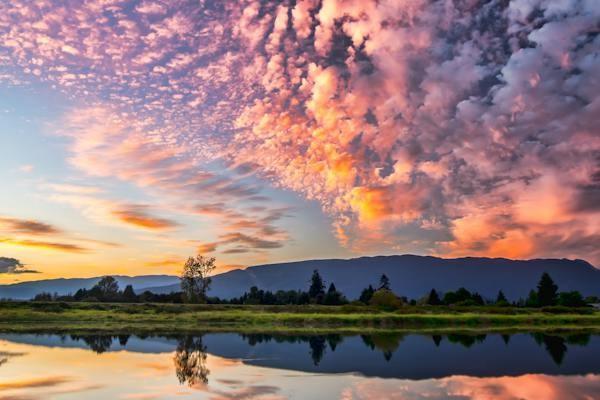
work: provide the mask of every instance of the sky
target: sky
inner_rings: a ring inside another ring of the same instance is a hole
[[[0,283],[56,277],[177,273],[186,257],[199,253],[217,258],[218,271],[264,263],[317,258],[407,253],[448,257],[581,258],[600,266],[600,26],[600,3],[596,0],[379,0],[216,1],[102,0],[15,0],[0,3]]]

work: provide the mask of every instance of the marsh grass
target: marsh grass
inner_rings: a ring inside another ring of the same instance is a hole
[[[380,309],[360,306],[275,306],[219,305],[93,303],[36,302],[0,302],[0,330],[8,331],[57,330],[86,330],[93,331],[130,329],[146,331],[159,330],[205,331],[220,330],[257,332],[262,331],[345,331],[350,332],[420,330],[497,330],[584,329],[600,331],[600,312],[585,308],[549,308],[535,309],[504,307],[402,307],[393,311],[385,311]]]

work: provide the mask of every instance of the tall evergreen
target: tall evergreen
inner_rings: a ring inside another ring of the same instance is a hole
[[[345,303],[346,301],[343,295],[336,288],[333,282],[330,285],[326,294],[324,297],[323,303],[327,305],[339,305]]]
[[[333,282],[332,282],[329,287],[327,292],[328,294],[332,293],[336,293],[337,291],[337,290]]]
[[[381,275],[380,280],[379,290],[391,290],[390,285],[390,281],[388,277],[384,274]]]
[[[498,293],[496,301],[496,304],[504,304],[508,303],[508,301],[505,295],[501,289]]]
[[[371,284],[367,288],[363,289],[359,298],[359,299],[362,303],[369,304],[370,301],[375,291]]]
[[[556,305],[557,301],[557,297],[558,287],[554,282],[548,273],[544,272],[537,286],[538,290],[537,292],[538,302],[540,306],[547,306]]]
[[[133,285],[127,285],[124,290],[123,293],[123,300],[127,302],[135,302],[137,299],[137,297],[132,286]]]
[[[318,271],[319,270],[314,270],[311,279],[311,284],[308,292],[311,299],[315,300],[314,299],[318,300],[322,298],[325,293],[325,286],[323,280]]]
[[[432,305],[441,305],[442,303],[440,298],[436,290],[435,289],[431,289],[427,299],[427,304]]]
[[[528,297],[525,302],[525,305],[528,307],[538,307],[539,305],[538,294],[534,289],[530,290]]]

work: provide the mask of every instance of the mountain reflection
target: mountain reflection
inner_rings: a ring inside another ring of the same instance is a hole
[[[210,334],[146,336],[124,334],[112,335],[36,335],[0,334],[0,338],[9,341],[57,347],[85,347],[100,355],[107,352],[124,350],[145,353],[172,353],[175,373],[180,384],[192,387],[207,385],[210,372],[207,363],[208,355],[241,361],[245,365],[320,373],[354,373],[385,378],[425,379],[461,375],[481,377],[508,376],[536,373],[564,375],[577,375],[600,372],[600,365],[594,355],[600,354],[600,336],[582,333],[572,334],[523,333],[509,334],[475,334],[453,333],[431,335],[391,333],[352,335],[329,334],[324,335],[257,334],[208,333]],[[5,361],[0,356],[0,365]]]

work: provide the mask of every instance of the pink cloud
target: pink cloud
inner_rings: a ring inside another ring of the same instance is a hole
[[[566,7],[550,0],[495,2],[485,7],[436,1],[304,0],[293,4],[255,1],[217,5],[192,1],[181,2],[176,11],[162,2],[67,2],[69,7],[56,4],[12,1],[0,6],[0,61],[7,66],[0,79],[12,83],[46,81],[87,104],[66,117],[61,133],[72,138],[72,164],[91,175],[116,177],[144,188],[187,196],[208,193],[208,198],[194,203],[215,204],[257,196],[257,189],[232,176],[217,176],[203,165],[221,158],[233,165],[253,165],[252,174],[318,202],[333,221],[332,228],[342,243],[354,250],[415,250],[446,254],[478,254],[532,257],[561,254],[600,262],[600,251],[589,245],[600,235],[598,200],[600,142],[596,120],[600,107],[597,52],[600,44],[593,34],[599,14],[596,6]],[[248,237],[256,237],[259,227],[238,217],[230,226],[246,226]],[[212,215],[231,216],[230,211],[212,211]]]

